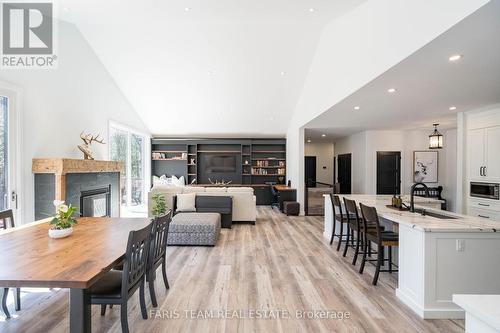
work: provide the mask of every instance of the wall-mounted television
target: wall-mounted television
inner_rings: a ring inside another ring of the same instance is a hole
[[[213,155],[209,154],[204,156],[205,161],[204,166],[204,173],[232,173],[237,171],[237,160],[235,155]]]

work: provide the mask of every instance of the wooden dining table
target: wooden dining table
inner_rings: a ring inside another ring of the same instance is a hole
[[[0,232],[0,291],[5,287],[70,288],[70,333],[91,332],[91,316],[90,287],[108,271],[122,260],[125,255],[129,232],[147,226],[151,221],[146,218],[80,218],[71,236],[61,239],[52,239],[48,237],[49,222],[37,222]]]

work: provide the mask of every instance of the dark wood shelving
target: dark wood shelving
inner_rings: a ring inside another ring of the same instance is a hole
[[[251,167],[255,168],[268,169],[280,169],[280,168],[284,169],[287,167],[283,166],[257,166],[255,165]]]
[[[206,151],[202,150],[200,150],[202,151],[198,151],[198,153],[236,153],[240,154],[242,152],[238,151],[215,151],[209,150],[211,151],[205,150]]]
[[[270,153],[286,153],[286,151],[254,151],[251,153],[257,154],[261,153],[265,154]]]

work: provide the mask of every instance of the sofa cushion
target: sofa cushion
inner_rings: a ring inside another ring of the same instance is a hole
[[[183,193],[203,193],[205,192],[205,188],[203,187],[190,187],[188,186],[183,188]]]
[[[253,194],[254,193],[254,189],[250,187],[229,187],[228,189],[227,187],[227,192],[230,193],[249,193]]]
[[[223,193],[227,192],[227,188],[225,187],[206,187],[205,189],[205,193]]]
[[[188,193],[184,194],[178,194],[177,197],[177,207],[176,212],[195,212],[196,210],[195,204],[196,198],[196,193]]]

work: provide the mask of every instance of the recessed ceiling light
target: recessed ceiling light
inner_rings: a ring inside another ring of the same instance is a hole
[[[452,111],[457,109],[457,107],[455,106],[450,106],[449,109],[450,110]]]
[[[309,143],[311,143],[311,140],[309,139],[306,141]]]
[[[354,110],[360,110],[360,106],[354,106]]]
[[[69,7],[65,7],[62,9],[66,12],[70,12],[71,9]]]
[[[189,7],[185,7],[184,9],[185,11],[189,11],[192,9]]]
[[[286,73],[287,72],[281,71],[280,74],[282,76],[284,76]]]
[[[454,62],[460,60],[463,56],[459,54],[455,55],[453,55],[449,57],[449,61],[452,62]]]
[[[313,12],[316,10],[313,8],[309,8],[309,12]]]
[[[321,137],[326,137],[326,134],[322,134]]]
[[[393,93],[397,91],[395,88],[390,88],[387,90],[389,93]]]

